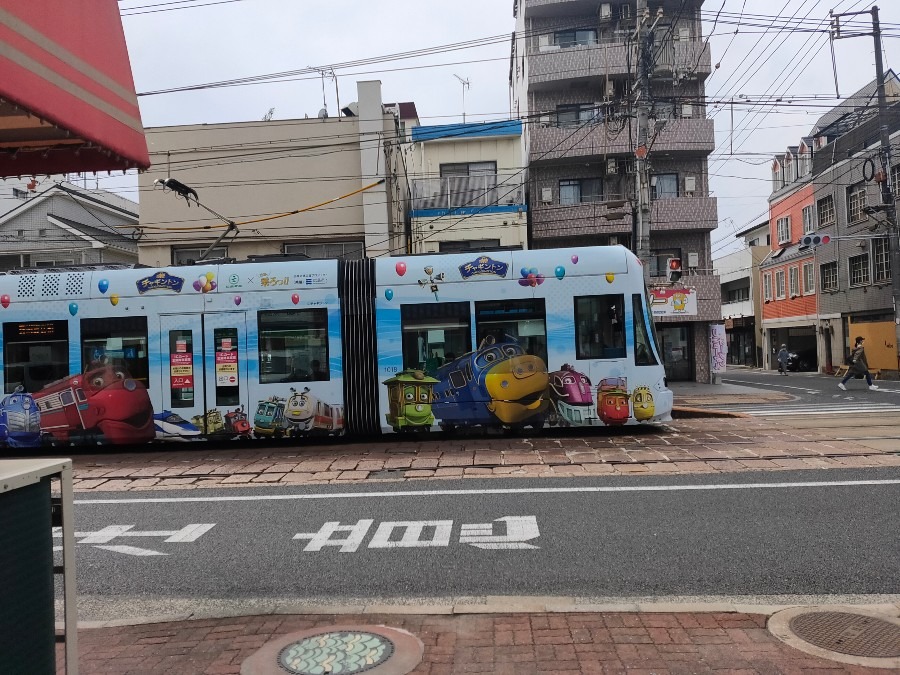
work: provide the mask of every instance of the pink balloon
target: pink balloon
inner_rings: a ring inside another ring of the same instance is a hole
[[[0,297],[0,304],[4,308],[8,308],[8,307],[10,303],[10,296],[5,294],[1,296]]]
[[[300,300],[300,295],[295,293],[291,295],[291,300],[294,305],[298,304]]]
[[[399,276],[404,276],[407,270],[407,266],[406,263],[401,261],[396,264],[395,269]]]

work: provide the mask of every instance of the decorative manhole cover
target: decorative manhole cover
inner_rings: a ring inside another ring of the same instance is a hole
[[[891,658],[900,657],[900,626],[874,617],[845,612],[812,612],[795,616],[789,620],[789,628],[801,639],[820,648],[848,655],[871,658]]]
[[[394,654],[394,644],[384,636],[362,631],[342,631],[338,632],[326,632],[308,637],[283,647],[278,656],[278,665],[292,675],[354,674],[368,671],[387,661]]]

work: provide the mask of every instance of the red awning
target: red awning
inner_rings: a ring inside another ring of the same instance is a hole
[[[149,160],[117,0],[0,0],[0,177],[148,168]]]

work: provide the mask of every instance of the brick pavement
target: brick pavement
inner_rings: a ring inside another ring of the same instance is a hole
[[[889,674],[897,671],[858,667],[810,656],[781,642],[766,629],[766,615],[730,612],[688,613],[567,612],[557,613],[456,614],[272,615],[162,623],[80,630],[80,672],[125,675],[220,675],[240,673],[240,664],[268,641],[303,629],[325,628],[338,624],[383,625],[412,632],[424,645],[423,660],[413,672],[419,675],[442,675],[454,673],[535,674],[617,673],[666,675],[710,673],[740,675]]]
[[[821,468],[900,466],[900,447],[880,450],[843,437],[830,428],[796,429],[787,424],[753,417],[680,419],[657,428],[598,429],[583,433],[564,433],[528,438],[515,437],[396,439],[349,443],[302,442],[292,446],[260,447],[251,442],[227,447],[194,449],[189,445],[127,453],[79,455],[75,457],[75,490],[92,492],[107,491],[193,489],[259,485],[344,484],[380,480],[405,481],[421,479],[511,477],[571,477],[605,475],[666,474]]]

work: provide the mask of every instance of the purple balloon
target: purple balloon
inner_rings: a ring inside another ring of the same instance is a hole
[[[215,290],[217,287],[217,283],[214,281],[210,281],[210,284],[211,290]]]
[[[571,260],[573,264],[577,264],[579,260],[579,257],[576,255],[572,255],[571,258]]]
[[[545,279],[545,278],[543,274],[539,274],[536,278],[537,282],[539,285],[543,283]]]
[[[240,305],[242,301],[242,299],[240,295],[236,295],[235,297],[234,295],[234,304],[236,305]]]
[[[526,278],[522,278],[524,279],[519,279],[518,282],[520,286],[529,286],[530,284],[530,280]]]
[[[193,283],[193,287],[197,292],[201,291],[202,287],[203,286],[199,280],[195,280]]]

